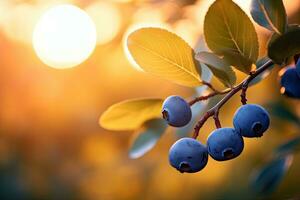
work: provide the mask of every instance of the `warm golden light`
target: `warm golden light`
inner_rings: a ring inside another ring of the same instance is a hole
[[[46,64],[55,68],[68,68],[73,67],[81,63],[89,57],[95,47],[97,38],[95,25],[89,16],[82,10],[75,6],[67,4],[59,5],[52,8],[45,12],[39,20],[35,28],[33,36],[33,42],[34,48],[39,58]]]
[[[95,22],[98,35],[97,38],[97,43],[100,44],[104,44],[109,42],[116,37],[116,36],[119,32],[121,27],[121,16],[120,12],[117,7],[113,4],[108,2],[99,2],[92,4],[86,8],[86,12],[90,15],[94,22]]]
[[[130,34],[135,31],[141,28],[148,27],[155,27],[160,28],[167,29],[171,31],[171,29],[166,23],[162,22],[158,23],[140,23],[134,24],[129,27],[124,34],[123,41],[123,48],[126,56],[129,62],[133,68],[139,71],[143,72],[143,69],[136,63],[134,59],[131,55],[127,46],[127,39]]]

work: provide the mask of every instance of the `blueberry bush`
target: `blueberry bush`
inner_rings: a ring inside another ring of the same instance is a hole
[[[241,154],[244,148],[244,137],[251,138],[262,137],[268,130],[272,123],[270,116],[277,112],[284,113],[276,116],[284,119],[291,118],[299,124],[299,119],[296,117],[281,104],[267,105],[273,112],[269,114],[267,110],[258,104],[247,104],[247,90],[267,77],[274,68],[282,68],[279,73],[281,88],[279,92],[289,98],[300,99],[300,63],[298,59],[300,51],[300,26],[296,24],[289,24],[282,0],[252,0],[250,13],[254,21],[273,33],[266,47],[268,53],[263,57],[259,58],[259,48],[258,37],[252,22],[239,6],[231,0],[216,0],[207,11],[204,22],[204,39],[208,48],[197,52],[181,38],[168,30],[150,27],[137,29],[128,36],[126,43],[131,56],[143,71],[156,75],[183,86],[195,88],[197,96],[186,100],[179,96],[170,96],[166,98],[138,99],[127,100],[111,106],[101,116],[99,122],[102,127],[111,130],[136,130],[140,131],[139,137],[135,139],[129,153],[131,158],[137,158],[142,156],[154,147],[156,143],[169,126],[176,127],[176,133],[182,137],[170,147],[169,156],[170,165],[181,172],[192,173],[201,171],[209,161],[208,156],[217,161],[224,161],[236,158]],[[251,178],[250,185],[259,193],[268,193],[273,191],[282,179],[293,161],[293,154],[300,144],[299,138],[295,138],[283,144],[275,150],[270,162]],[[219,114],[222,108],[231,98],[240,93],[241,105],[233,117],[233,127],[222,127]],[[201,143],[197,139],[202,127],[211,117],[214,121],[216,128],[208,137],[206,142]],[[219,90],[211,82],[212,76],[218,79],[225,89]],[[244,80],[237,84],[236,70],[247,75]],[[220,101],[214,101],[210,107],[202,103],[219,96]],[[192,129],[194,134],[189,134]]]

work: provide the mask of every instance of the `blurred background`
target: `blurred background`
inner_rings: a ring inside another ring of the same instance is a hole
[[[124,37],[134,28],[142,26],[154,26],[165,27],[183,37],[194,48],[202,33],[204,16],[212,0],[29,0],[0,0],[0,189],[0,199],[82,199],[86,200],[107,199],[129,200],[140,199],[235,199],[248,192],[248,182],[253,170],[262,166],[268,159],[272,151],[284,141],[299,135],[299,127],[273,116],[271,130],[262,138],[251,140],[245,139],[246,144],[243,154],[235,160],[220,163],[210,159],[207,167],[198,174],[181,174],[168,165],[168,148],[177,139],[171,129],[163,136],[154,149],[143,157],[135,160],[128,157],[128,148],[134,136],[133,132],[113,132],[102,129],[97,123],[101,114],[108,106],[125,99],[140,97],[166,97],[172,94],[177,94],[189,98],[194,92],[190,89],[179,86],[137,70],[127,58],[123,48]],[[35,53],[32,43],[33,30],[41,15],[49,8],[60,3],[70,3],[83,9],[92,19],[96,26],[97,34],[97,44],[95,49],[87,60],[78,66],[66,69],[55,69],[43,64]],[[249,102],[265,105],[275,102],[283,102],[299,116],[300,112],[299,102],[280,96],[277,72],[276,68],[266,80],[251,88],[248,93]],[[274,195],[278,199],[299,199],[300,156],[296,155],[292,166]],[[240,104],[238,94],[222,110],[220,114],[223,126],[232,126],[232,116]],[[300,0],[284,0],[290,23],[300,23]],[[255,25],[259,37],[261,57],[265,55],[265,47],[271,32]],[[214,129],[214,125],[210,120],[202,130],[200,141],[205,142],[207,135]],[[249,15],[250,0],[235,0],[245,11]],[[245,76],[239,73],[239,81]]]

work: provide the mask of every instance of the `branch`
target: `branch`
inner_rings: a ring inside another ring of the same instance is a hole
[[[241,83],[230,90],[228,92],[224,97],[224,98],[220,100],[217,104],[206,112],[198,122],[195,126],[194,131],[193,138],[197,138],[199,134],[199,132],[201,128],[210,117],[214,116],[215,123],[217,128],[221,128],[220,122],[218,116],[219,111],[224,104],[239,91],[242,90],[242,94],[241,95],[243,104],[247,102],[246,96],[246,92],[250,82],[260,74],[266,70],[274,64],[273,61],[270,60],[267,62],[261,67],[255,71],[250,73],[248,77],[244,79]]]
[[[209,88],[214,92],[216,93],[220,93],[223,91],[219,91],[215,88],[214,87],[211,83],[204,81],[202,81],[202,84],[207,86]]]
[[[190,101],[189,104],[191,106],[200,101],[203,101],[215,96],[218,95],[226,94],[230,92],[231,91],[231,87],[230,89],[228,89],[221,91],[216,91],[203,96],[197,97]]]

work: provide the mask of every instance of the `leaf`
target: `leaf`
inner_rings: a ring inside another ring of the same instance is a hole
[[[201,69],[201,79],[206,82],[210,83],[213,75],[210,69],[203,63],[199,63],[201,67],[202,68],[198,70],[200,71]],[[204,37],[201,35],[198,40],[194,48],[196,52],[207,51],[209,50],[206,45],[205,42]],[[207,85],[202,85],[198,87],[197,86],[196,90],[198,94],[198,96],[203,94],[202,93],[208,88]]]
[[[202,83],[200,78],[199,71],[200,66],[194,58],[195,53],[193,49],[182,39],[178,36],[166,30],[158,28],[143,28],[135,31],[130,34],[127,39],[127,44],[129,51],[134,59],[141,68],[145,71],[169,80],[182,85],[192,87],[198,86]]]
[[[274,33],[271,38],[268,45],[268,55],[275,63],[280,65],[284,63],[288,58],[300,53],[300,26],[298,25],[290,25],[285,34],[279,35],[275,33]]]
[[[206,64],[216,77],[227,87],[232,87],[236,82],[236,77],[235,73],[230,66],[225,60],[220,58],[216,55],[212,53],[206,52],[199,52],[198,54],[197,52],[196,59],[199,61]]]
[[[211,71],[204,63],[200,63],[201,65],[202,70],[201,77],[202,80],[207,82],[210,83],[213,75]],[[197,96],[199,96],[203,95],[203,92],[207,90],[208,86],[206,85],[201,85],[203,86],[196,87],[196,92]]]
[[[227,61],[233,66],[239,70],[243,72],[248,74],[251,70],[252,64],[256,62],[258,55],[258,39],[254,27],[252,23],[248,17],[242,10],[242,9],[231,0],[216,0],[211,6],[208,11],[205,17],[204,24],[204,33],[207,45],[212,51],[220,56],[224,56]]]
[[[282,180],[292,163],[293,157],[292,155],[288,155],[283,157],[277,158],[273,160],[257,172],[252,179],[250,184],[252,189],[256,192],[260,194],[269,194],[275,190]]]
[[[268,110],[269,110],[271,115],[281,120],[282,120],[286,121],[291,122],[299,126],[300,126],[300,120],[294,112],[284,103],[280,101],[276,102],[273,102],[269,104],[267,104]]]
[[[252,0],[250,10],[251,15],[255,22],[264,27],[279,34],[281,34],[285,32],[287,27],[287,17],[285,9],[282,0]]]
[[[203,35],[199,35],[201,36],[197,39],[199,40],[197,41],[195,46],[194,47],[195,52],[207,51],[209,50],[206,45],[205,42],[205,37],[204,39]]]
[[[300,150],[300,136],[296,136],[298,137],[293,138],[279,146],[276,150],[275,153],[280,155],[284,155],[295,152],[296,151]]]
[[[111,130],[134,130],[138,128],[146,121],[150,119],[157,118],[161,117],[161,110],[163,99],[133,99],[120,102],[111,106],[104,112],[100,118],[99,122],[102,127]]]
[[[137,133],[138,133],[138,135],[134,140],[130,148],[129,154],[130,158],[134,158],[132,159],[138,158],[142,156],[153,148],[161,136],[165,131],[167,127],[165,120],[161,119],[151,119],[153,120],[146,121],[142,127]]]
[[[271,66],[266,70],[253,79],[250,83],[249,86],[252,86],[258,83],[264,79],[268,76],[269,76],[271,72],[275,65],[274,63],[272,66]],[[264,57],[260,59],[259,59],[256,64],[256,68],[259,69],[261,67],[270,60],[268,57]]]

